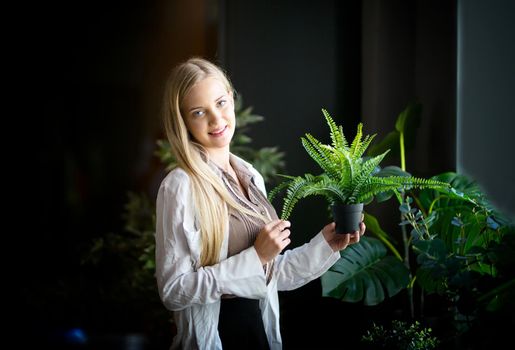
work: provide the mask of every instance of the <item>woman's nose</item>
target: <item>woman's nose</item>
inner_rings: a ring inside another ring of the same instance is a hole
[[[209,113],[210,118],[209,119],[210,123],[215,124],[223,117],[222,112],[221,110],[216,109],[212,109]]]

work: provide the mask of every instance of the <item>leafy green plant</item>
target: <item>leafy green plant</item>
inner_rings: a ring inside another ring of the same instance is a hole
[[[341,252],[341,257],[321,278],[323,296],[332,297],[347,302],[357,302],[362,301],[366,305],[377,305],[387,297],[392,297],[405,288],[409,281],[407,269],[396,257],[387,254],[386,247],[376,238],[361,237],[360,244],[350,246]]]
[[[362,342],[373,349],[406,350],[427,350],[436,349],[441,342],[436,337],[431,335],[433,329],[429,328],[423,328],[419,322],[417,321],[411,324],[398,320],[392,320],[391,325],[387,328],[381,325],[373,324],[370,330],[367,330],[366,334],[362,337]]]
[[[476,182],[466,176],[452,172],[445,172],[430,179],[449,183],[450,188],[426,189],[410,193],[402,191],[398,197],[402,236],[402,249],[397,250],[397,242],[380,227],[379,220],[368,213],[365,217],[368,231],[376,235],[403,262],[410,273],[407,294],[409,298],[409,317],[431,318],[440,324],[441,339],[453,348],[479,349],[507,338],[509,332],[500,331],[512,329],[514,325],[512,315],[515,310],[515,247],[515,235],[513,223],[494,208]],[[399,146],[402,169],[393,166],[387,171],[405,171],[406,165],[403,138],[408,139],[409,126],[415,125],[420,113],[420,105],[412,104],[401,113],[395,125],[395,130],[370,153],[374,155],[397,142]],[[425,307],[429,301],[431,308]],[[399,251],[405,252],[401,257]]]
[[[455,335],[465,334],[482,322],[480,315],[487,311],[494,313],[507,306],[515,296],[515,275],[513,271],[515,260],[512,255],[515,250],[515,232],[512,223],[490,204],[475,182],[463,175],[449,172],[434,177],[452,184],[454,190],[447,193],[423,190],[417,197],[407,196],[399,208],[403,218],[401,225],[411,227],[409,243],[416,257],[414,280],[425,294],[435,294],[441,296],[449,306],[445,311],[453,321]],[[474,332],[483,331],[479,329]]]
[[[321,195],[332,205],[340,203],[347,204],[370,203],[377,194],[388,192],[398,193],[401,189],[422,188],[448,188],[448,183],[408,176],[400,176],[378,175],[378,166],[389,150],[371,158],[363,156],[368,147],[376,135],[367,135],[363,138],[363,123],[358,123],[356,135],[350,145],[343,133],[342,126],[338,126],[326,110],[322,109],[323,114],[330,129],[331,145],[324,144],[308,133],[301,138],[302,144],[309,155],[321,168],[323,172],[319,175],[306,174],[302,176],[282,176],[288,179],[275,187],[269,194],[270,201],[280,192],[286,190],[286,194],[281,215],[282,219],[287,219],[300,199],[314,195]]]

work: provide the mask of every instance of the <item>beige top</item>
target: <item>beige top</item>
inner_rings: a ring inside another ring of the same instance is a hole
[[[227,181],[223,181],[232,197],[241,205],[262,215],[270,217],[270,221],[278,218],[275,209],[256,185],[252,174],[247,167],[231,154],[230,158],[230,162],[237,176],[240,183],[247,195],[241,192],[239,185],[231,175],[221,168],[217,167],[218,173]],[[229,224],[228,257],[232,256],[254,245],[255,240],[262,227],[267,223],[257,218],[246,215],[229,207]],[[268,283],[272,270],[272,264],[264,265]]]

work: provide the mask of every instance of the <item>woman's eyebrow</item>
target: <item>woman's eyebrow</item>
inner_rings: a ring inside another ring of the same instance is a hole
[[[190,112],[196,109],[203,108],[199,106],[200,107],[194,107],[190,109],[189,108],[189,112]]]
[[[222,95],[214,100],[216,101],[214,102],[218,101],[226,96],[224,93],[223,95]],[[203,108],[200,106],[196,107],[194,107],[189,109],[190,112],[196,109]]]

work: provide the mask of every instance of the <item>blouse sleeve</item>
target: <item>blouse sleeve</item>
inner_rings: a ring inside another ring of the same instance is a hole
[[[285,251],[284,253],[276,257],[274,269],[274,273],[277,281],[277,290],[290,290],[298,288],[307,283],[319,277],[329,269],[340,257],[340,252],[334,252],[327,242],[321,232],[309,242],[301,246],[294,249]],[[266,197],[266,188],[262,177],[256,169],[251,169],[254,174],[254,178],[256,185]]]
[[[195,304],[207,304],[217,302],[223,294],[231,294],[243,297],[256,299],[263,298],[266,294],[266,283],[261,262],[255,249],[251,247],[235,255],[212,266],[196,268],[200,257],[200,230],[195,228],[194,205],[192,200],[188,176],[184,171],[177,169],[162,182],[157,197],[156,234],[156,276],[160,297],[165,306],[172,311],[180,310]]]
[[[275,267],[275,272],[277,280],[277,290],[290,290],[298,288],[319,277],[329,269],[340,257],[340,252],[334,252],[327,242],[321,232],[309,242],[301,246],[291,250],[287,250],[276,258]]]

